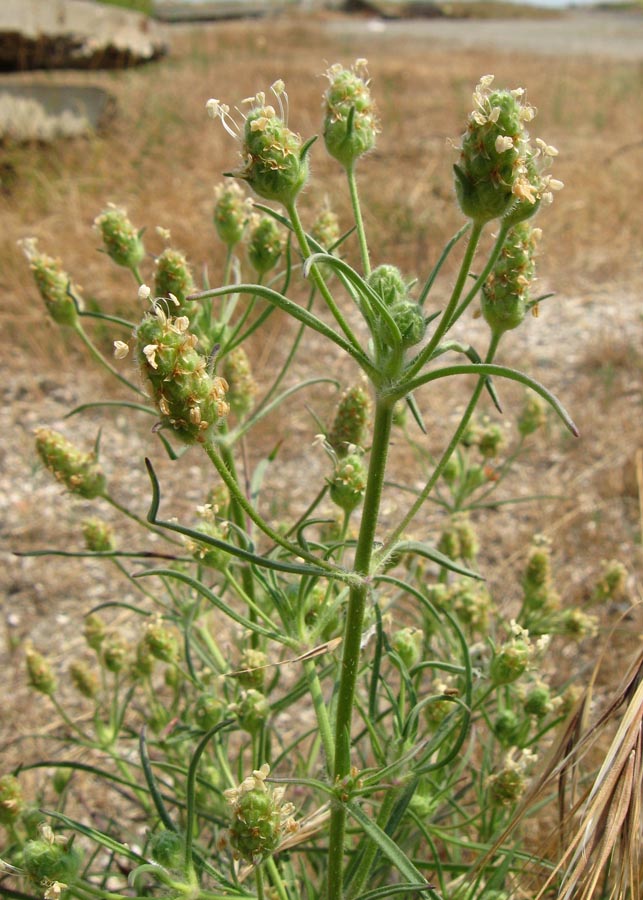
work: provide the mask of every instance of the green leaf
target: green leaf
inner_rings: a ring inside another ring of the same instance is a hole
[[[369,838],[375,842],[382,852],[404,877],[412,884],[419,884],[423,886],[422,890],[428,892],[437,897],[432,887],[423,877],[421,873],[395,842],[370,818],[366,814],[358,804],[353,801],[347,801],[346,807],[349,814],[362,828]]]
[[[409,553],[429,559],[443,567],[458,574],[478,580],[485,580],[481,574],[458,564],[431,546],[423,542],[417,541],[401,541],[392,548],[391,553]]]

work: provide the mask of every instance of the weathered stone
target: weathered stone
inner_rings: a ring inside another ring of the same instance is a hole
[[[91,69],[100,68],[117,68],[141,64],[157,58],[165,53],[167,48],[160,36],[159,27],[146,16],[122,9],[83,0],[3,0],[0,4],[0,71],[9,71],[42,68],[48,69],[71,68]]]
[[[24,84],[0,85],[0,140],[8,138],[14,141],[48,141],[60,137],[72,137],[85,135],[105,124],[115,111],[115,102],[113,97],[101,88],[90,86],[41,84],[34,85]]]

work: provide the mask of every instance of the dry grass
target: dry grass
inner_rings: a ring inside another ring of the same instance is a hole
[[[15,241],[36,234],[43,250],[61,256],[88,298],[97,297],[112,311],[131,310],[136,299],[129,277],[106,264],[89,225],[107,200],[126,205],[134,222],[149,227],[149,248],[154,249],[154,225],[170,226],[176,244],[186,249],[194,263],[216,269],[222,258],[209,227],[213,186],[236,161],[232,141],[203,114],[210,95],[234,103],[283,76],[288,83],[292,125],[305,135],[319,131],[321,74],[327,63],[367,55],[384,126],[377,150],[363,166],[362,194],[374,260],[391,262],[421,279],[461,220],[452,198],[450,137],[457,138],[470,105],[470,92],[481,74],[494,71],[501,86],[525,85],[539,112],[535,131],[562,150],[555,173],[567,187],[541,221],[545,230],[540,269],[543,290],[558,290],[526,334],[507,341],[502,362],[522,365],[553,387],[573,412],[584,438],[574,444],[553,425],[533,442],[533,450],[511,486],[517,493],[557,495],[555,500],[496,513],[482,522],[490,585],[508,609],[515,599],[519,565],[534,530],[545,530],[553,540],[561,595],[576,603],[587,597],[588,579],[600,558],[618,557],[631,569],[630,597],[640,598],[640,519],[636,453],[643,445],[641,319],[630,308],[640,294],[643,230],[638,199],[643,193],[640,103],[642,69],[633,64],[470,52],[412,40],[394,45],[366,32],[360,45],[324,33],[323,18],[220,23],[197,31],[178,29],[167,61],[122,73],[92,73],[90,80],[115,94],[119,111],[103,135],[56,146],[0,147],[0,318],[11,340],[2,342],[0,360],[14,379],[5,396],[22,397],[23,419],[7,413],[9,426],[18,426],[26,460],[35,411],[55,387],[72,379],[77,400],[89,399],[98,382],[78,373],[82,358],[46,321]],[[81,564],[63,571],[15,567],[11,561],[1,581],[5,614],[21,609],[18,643],[36,626],[44,637],[61,613],[77,616],[86,609],[85,593],[93,575]],[[640,616],[637,611],[614,627],[611,653],[594,688],[598,695],[619,682],[625,660],[639,650]],[[27,725],[10,707],[0,734],[9,761],[47,754],[45,739],[26,745],[25,730],[48,725],[41,704],[34,704],[34,715]],[[28,508],[25,528],[9,541],[28,547],[77,540],[66,511],[35,517]],[[302,200],[308,222],[327,194],[345,196],[335,165],[313,148],[314,185]],[[5,691],[24,704],[23,677],[7,649]],[[438,446],[449,399],[430,399],[431,440]],[[593,662],[579,657],[561,660],[561,671],[589,677]],[[308,440],[308,422],[283,423],[294,442]],[[278,335],[275,330],[257,353],[266,367]],[[508,411],[521,401],[518,392],[502,388]],[[349,223],[347,198],[336,204],[344,223]],[[56,78],[85,83],[87,75],[67,73]],[[283,451],[300,460],[300,446]]]

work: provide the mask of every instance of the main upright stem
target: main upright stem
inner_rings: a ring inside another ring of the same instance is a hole
[[[392,402],[387,398],[378,398],[376,404],[372,447],[360,529],[355,555],[354,572],[365,580],[351,588],[345,626],[335,726],[335,756],[333,770],[334,784],[338,788],[351,771],[351,726],[357,675],[359,667],[364,615],[370,587],[368,583],[385,473],[392,420]],[[338,796],[331,811],[328,864],[328,900],[341,900],[343,893],[343,873],[346,808]]]

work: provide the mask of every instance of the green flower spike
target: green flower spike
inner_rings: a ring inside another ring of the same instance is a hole
[[[19,783],[15,776],[6,774],[0,777],[0,825],[4,825],[11,826],[19,817],[25,806],[22,791]]]
[[[534,305],[530,301],[529,290],[535,276],[535,264],[534,260],[536,245],[541,233],[539,229],[532,228],[528,223],[523,222],[512,228],[493,269],[483,286],[481,296],[481,307],[483,316],[494,334],[499,334],[515,328],[522,323],[528,310]]]
[[[294,806],[290,803],[283,803],[284,788],[272,788],[265,783],[270,771],[269,765],[264,764],[236,788],[225,790],[224,795],[231,807],[232,819],[229,831],[229,842],[236,857],[256,865],[272,854],[284,837],[297,831],[298,827],[293,818]]]
[[[365,379],[347,389],[342,396],[337,407],[332,425],[327,438],[328,442],[338,457],[343,457],[349,454],[351,445],[363,447],[367,437],[369,423],[371,418],[372,403]]]
[[[239,127],[231,114],[228,106],[212,98],[206,105],[209,116],[220,119],[225,129],[234,137],[240,140],[243,166],[230,174],[247,182],[257,195],[265,199],[278,201],[287,207],[291,205],[306,182],[308,175],[307,154],[312,142],[303,143],[301,137],[287,126],[287,95],[282,81],[277,81],[270,87],[279,107],[279,115],[274,107],[266,103],[265,93],[261,92],[246,101],[252,106],[245,117],[243,128]]]
[[[232,247],[241,241],[246,227],[249,221],[252,208],[252,202],[237,183],[232,182],[226,185],[220,184],[215,187],[215,193],[214,222],[217,233],[222,242],[228,247]]]
[[[255,216],[251,217],[251,228],[247,251],[248,259],[259,278],[276,266],[283,251],[284,241],[278,225],[273,219],[267,216],[262,217]]]
[[[254,398],[257,392],[257,386],[253,376],[250,361],[247,353],[242,346],[237,346],[224,357],[222,364],[222,374],[228,385],[227,399],[231,409],[240,419],[248,414],[254,405]]]
[[[78,319],[77,307],[72,297],[79,297],[78,288],[72,284],[70,277],[62,268],[60,261],[38,251],[36,238],[28,238],[18,242],[22,249],[29,263],[36,285],[48,311],[54,321],[60,325],[73,327],[77,325]]]
[[[175,434],[186,443],[205,442],[208,433],[230,410],[225,398],[228,385],[224,379],[209,373],[207,359],[197,351],[198,338],[189,331],[189,320],[186,316],[173,317],[166,314],[160,303],[156,301],[151,314],[147,314],[136,330],[137,354],[141,369],[152,389],[152,394],[161,414],[161,426],[172,428]]]
[[[76,448],[73,444],[57,432],[43,427],[36,430],[36,449],[42,461],[57,480],[61,482],[72,492],[86,499],[92,499],[104,494],[106,486],[105,477],[94,452],[84,453]]]
[[[525,127],[535,116],[535,109],[524,102],[524,91],[520,88],[513,90],[491,90],[493,75],[487,75],[482,78],[473,95],[474,110],[469,117],[466,131],[462,138],[459,163],[454,166],[456,193],[463,213],[479,224],[504,216],[513,224],[533,214],[542,200],[551,200],[551,191],[561,189],[563,184],[540,172],[556,154],[556,150],[539,140],[533,149]]]
[[[125,210],[110,203],[107,208],[96,217],[94,224],[101,236],[105,251],[116,264],[135,271],[146,254],[142,240],[142,231],[137,231],[129,219]]]
[[[195,307],[195,303],[187,303],[186,298],[195,291],[195,287],[192,273],[185,256],[181,251],[167,247],[157,258],[154,285],[154,293],[156,297],[167,297],[171,295],[177,298],[178,304],[177,310],[183,314],[192,315]]]
[[[326,75],[330,83],[325,95],[324,138],[328,152],[346,169],[351,169],[356,160],[374,147],[379,125],[374,104],[370,92],[366,60],[358,59],[350,70],[337,63],[328,69]]]

